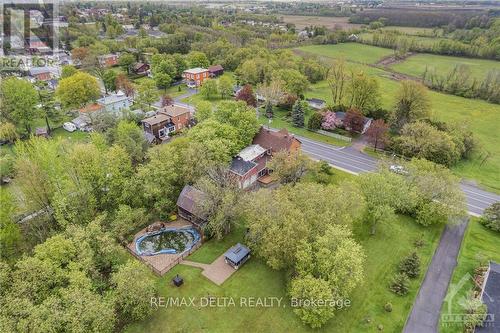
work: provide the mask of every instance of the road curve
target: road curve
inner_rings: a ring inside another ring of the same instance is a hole
[[[320,142],[299,136],[295,136],[302,142],[302,151],[314,159],[326,161],[333,166],[350,173],[357,174],[365,172],[372,172],[376,170],[377,166],[377,159],[368,155],[358,151],[351,147],[340,147]],[[480,216],[487,207],[496,202],[500,202],[500,195],[480,189],[472,185],[461,183],[460,186],[465,195],[467,207],[469,214],[475,216]]]

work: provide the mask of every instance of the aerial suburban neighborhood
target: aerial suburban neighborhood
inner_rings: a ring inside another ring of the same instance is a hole
[[[0,287],[0,332],[25,333],[258,332],[309,332],[500,333],[500,3],[491,0],[281,1],[11,1],[0,3]]]

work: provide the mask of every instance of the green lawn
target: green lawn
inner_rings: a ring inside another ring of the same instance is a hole
[[[465,313],[464,309],[459,305],[460,300],[464,298],[473,286],[473,281],[468,277],[474,275],[474,269],[482,265],[486,265],[489,260],[500,262],[500,253],[499,249],[500,239],[500,233],[489,230],[478,223],[476,219],[472,219],[468,225],[460,251],[458,259],[458,263],[453,274],[451,282],[448,291],[448,295],[451,299],[451,310],[447,301],[443,305],[442,314],[447,314],[450,312],[453,314],[461,314]],[[440,332],[445,333],[450,333],[459,331],[460,329],[454,326],[441,322],[440,328]],[[451,298],[451,292],[456,292],[455,296]],[[464,281],[463,285],[458,282]]]
[[[332,58],[345,58],[346,61],[361,63],[372,64],[376,63],[381,59],[394,53],[389,49],[355,43],[340,43],[342,44],[330,45],[314,45],[299,47],[297,50],[321,56]]]
[[[417,77],[421,77],[427,66],[428,70],[435,71],[442,76],[446,75],[457,65],[465,65],[469,67],[471,73],[471,77],[481,80],[485,78],[488,72],[495,69],[500,71],[500,62],[492,60],[477,59],[458,57],[447,56],[427,54],[418,54],[408,58],[404,61],[391,67],[396,71]]]
[[[178,265],[163,277],[156,280],[162,297],[196,297],[198,302],[200,298],[209,296],[232,297],[238,306],[231,307],[178,307],[160,308],[149,318],[127,328],[127,333],[153,332],[245,332],[250,326],[254,332],[378,332],[377,325],[384,325],[384,332],[400,332],[406,320],[424,273],[411,283],[411,292],[406,297],[399,297],[390,292],[387,286],[400,259],[412,251],[416,239],[423,238],[426,244],[418,250],[421,256],[423,271],[428,264],[437,244],[442,228],[424,228],[418,225],[410,218],[399,216],[395,222],[387,222],[380,224],[375,236],[368,236],[368,228],[360,226],[355,229],[356,236],[363,246],[367,257],[365,269],[365,283],[355,290],[351,298],[352,306],[341,311],[322,329],[313,330],[303,325],[291,310],[285,291],[286,280],[284,272],[271,270],[259,258],[253,257],[221,286],[217,286],[201,275],[201,269]],[[236,242],[243,240],[244,227],[239,227],[224,241],[209,240],[188,259],[195,261],[210,262]],[[240,297],[283,297],[283,307],[256,308],[238,307]],[[177,274],[181,275],[186,283],[180,288],[173,287],[170,281]],[[393,303],[393,311],[389,313],[382,307],[388,302]]]

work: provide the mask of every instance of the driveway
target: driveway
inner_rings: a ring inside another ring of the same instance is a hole
[[[438,332],[441,308],[446,294],[451,277],[457,263],[457,259],[461,244],[467,226],[468,220],[460,224],[452,226],[447,225],[441,237],[438,247],[435,252],[423,282],[420,288],[403,331],[405,333],[424,333]]]

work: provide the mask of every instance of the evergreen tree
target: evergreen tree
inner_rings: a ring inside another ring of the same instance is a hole
[[[399,273],[394,276],[390,286],[390,290],[396,294],[402,296],[406,295],[408,293],[409,285],[409,280],[408,276],[404,273]]]
[[[419,275],[420,269],[420,259],[417,253],[416,252],[412,252],[412,253],[402,260],[399,266],[400,272],[404,273],[410,278],[415,278]]]
[[[269,101],[266,105],[265,110],[266,117],[271,118],[273,118],[273,107],[271,103]]]
[[[292,121],[295,126],[300,127],[304,127],[304,107],[301,101],[297,100],[293,106],[292,109]]]

